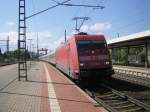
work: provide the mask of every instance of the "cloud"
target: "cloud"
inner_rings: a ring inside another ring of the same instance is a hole
[[[47,31],[43,31],[45,32],[38,32],[38,36],[43,38],[52,37],[52,33]],[[27,34],[27,38],[33,38],[37,37],[37,32],[28,32]]]
[[[6,22],[6,23],[9,27],[13,27],[17,24],[14,22]]]
[[[84,25],[81,27],[81,31],[86,32],[90,29],[90,26],[86,25]]]
[[[10,37],[10,41],[13,42],[17,42],[18,38],[18,32],[0,32],[0,39],[7,39],[5,38],[9,36]],[[44,32],[38,32],[39,37],[43,38],[47,38],[52,37],[52,33],[50,32],[42,31]],[[26,37],[27,37],[28,40],[29,38],[32,39],[36,39],[37,35],[37,32],[28,32]]]
[[[47,42],[41,44],[41,46],[40,44],[41,48],[49,48],[47,49],[52,52],[49,53],[54,53],[56,49],[57,48],[62,44],[65,42],[65,37],[63,36],[59,36],[61,37],[57,39],[57,40],[49,42],[45,43]],[[67,35],[66,38],[68,39],[71,37]]]
[[[54,52],[56,48],[60,46],[60,45],[64,43],[65,39],[64,41],[64,36],[61,36],[61,37],[53,42],[52,42],[48,44],[43,45],[45,44],[42,45],[44,46],[50,50],[52,51],[50,52]],[[68,37],[68,36],[67,35],[67,37]]]
[[[18,34],[18,32],[0,32],[0,40],[6,40],[9,35],[10,43],[11,44],[9,45],[14,46],[17,48]],[[42,32],[38,32],[39,38],[43,38],[38,40],[42,40],[42,43],[47,43],[50,37],[51,38],[52,37],[52,33],[47,31],[42,31],[44,32],[40,31]],[[29,38],[36,42],[37,36],[37,32],[28,32],[27,35],[27,39],[29,39]],[[41,44],[41,42],[38,43]]]
[[[54,52],[57,47],[61,45],[64,41],[64,36],[62,36],[59,38],[55,40],[52,36],[52,33],[47,31],[42,31],[44,32],[38,32],[39,38],[39,49],[44,48],[46,48],[50,51]],[[16,49],[17,47],[18,33],[16,32],[1,32],[0,35],[0,40],[3,39],[5,39],[6,40],[9,34],[10,40],[10,46],[13,46],[13,49]],[[32,39],[33,40],[32,43],[34,43],[36,46],[37,32],[28,32],[27,35],[27,39]],[[29,45],[29,41],[27,40],[27,45]],[[69,36],[66,37],[69,38]]]
[[[86,32],[98,33],[99,32],[111,29],[111,24],[107,22],[105,23],[98,23],[91,25],[84,25],[81,27],[81,31]]]

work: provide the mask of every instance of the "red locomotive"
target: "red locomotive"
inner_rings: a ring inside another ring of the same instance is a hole
[[[106,41],[104,35],[88,35],[84,33],[80,33],[75,35],[59,47],[57,49],[55,53],[56,67],[63,71],[73,79],[77,80],[88,79],[100,79],[104,77],[110,77],[112,73],[112,65],[109,52]]]

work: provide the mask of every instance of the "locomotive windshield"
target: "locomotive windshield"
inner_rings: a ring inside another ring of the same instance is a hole
[[[77,42],[78,50],[81,51],[91,50],[100,49],[107,49],[107,46],[105,41],[93,40],[81,40],[83,41],[79,41]]]

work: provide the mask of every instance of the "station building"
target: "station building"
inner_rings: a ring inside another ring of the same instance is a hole
[[[148,31],[145,31],[137,33],[122,37],[117,38],[110,40],[107,41],[108,45],[110,49],[111,56],[113,64],[118,65],[134,66],[138,66],[148,68],[150,68],[150,30],[146,30]]]

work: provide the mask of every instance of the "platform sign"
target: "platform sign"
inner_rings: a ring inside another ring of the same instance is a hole
[[[130,62],[134,62],[138,63],[142,61],[142,57],[139,55],[129,55],[128,58],[129,63]]]
[[[128,61],[131,62],[136,62],[137,58],[137,56],[135,55],[128,55]]]

